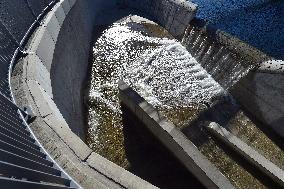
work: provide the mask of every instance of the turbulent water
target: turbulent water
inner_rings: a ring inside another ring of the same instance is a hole
[[[262,184],[257,180],[224,151],[209,135],[203,136],[204,132],[198,125],[200,120],[196,122],[198,129],[194,129],[195,125],[188,124],[198,117],[201,110],[208,111],[207,115],[217,116],[217,114],[210,114],[210,111],[219,111],[218,107],[222,106],[220,113],[221,117],[231,116],[230,111],[226,112],[225,104],[235,109],[234,101],[221,101],[215,105],[210,104],[231,95],[225,91],[233,85],[250,70],[251,65],[242,63],[224,47],[210,42],[198,29],[194,28],[188,31],[183,40],[183,45],[174,39],[161,28],[153,23],[137,21],[128,18],[125,20],[114,24],[102,33],[101,37],[96,42],[93,49],[93,62],[91,86],[89,96],[89,125],[87,139],[88,145],[96,152],[119,165],[148,181],[154,178],[169,178],[161,176],[161,172],[170,173],[171,180],[184,186],[188,186],[189,180],[188,176],[183,177],[179,169],[173,174],[175,163],[170,169],[164,166],[173,160],[166,159],[167,155],[156,152],[158,162],[165,161],[159,165],[153,160],[155,148],[153,143],[149,136],[143,135],[143,131],[137,127],[137,120],[132,119],[125,121],[125,114],[121,110],[118,97],[118,81],[122,79],[136,90],[143,97],[163,113],[177,126],[181,126],[184,134],[193,141],[191,136],[197,134],[198,139],[203,137],[199,145],[195,144],[199,149],[237,188],[247,188],[247,186],[256,186],[253,188],[261,188]],[[259,133],[252,123],[249,127],[241,122],[247,117],[243,116],[234,120],[229,126],[237,131],[241,129],[238,136],[245,138],[255,137],[258,132],[257,139],[262,140],[256,146],[262,148],[265,140],[267,154],[277,154],[276,163],[284,155]],[[182,188],[177,186],[170,187],[164,179],[159,181],[169,188]],[[155,166],[160,172],[152,175]],[[183,182],[176,180],[173,176],[180,177]],[[204,110],[209,104],[213,106],[208,109]],[[147,160],[146,154],[152,157]],[[140,143],[146,145],[141,148]],[[144,175],[149,176],[147,180]]]
[[[154,106],[161,110],[174,110],[188,108],[202,104],[209,104],[214,100],[227,94],[220,85],[212,78],[180,43],[174,39],[164,38],[156,31],[151,33],[150,25],[153,29],[153,24],[140,24],[126,21],[124,22],[116,23],[106,30],[97,41],[93,49],[93,62],[91,88],[89,96],[90,100],[89,119],[88,142],[91,147],[103,155],[108,157],[112,153],[117,155],[114,159],[108,158],[123,166],[128,166],[124,159],[123,138],[122,124],[120,116],[121,112],[118,98],[117,82],[122,79],[136,89],[136,91]]]
[[[119,108],[112,102],[117,102],[112,98],[107,100],[104,96],[104,91],[111,89],[117,91],[117,83],[119,79],[122,79],[132,86],[148,101],[155,106],[163,106],[167,107],[180,106],[188,106],[194,103],[210,102],[213,98],[221,95],[225,92],[220,86],[201,66],[188,52],[185,47],[175,40],[164,38],[151,37],[143,35],[143,32],[136,31],[132,29],[130,24],[122,23],[117,23],[107,30],[97,42],[97,44],[93,50],[95,56],[93,72],[101,77],[94,77],[92,81],[92,86],[90,94],[90,98],[95,98],[104,102],[114,111],[119,111]]]
[[[235,84],[243,77],[248,74],[248,72],[257,65],[252,63],[249,60],[239,57],[235,54],[225,47],[210,40],[206,33],[201,29],[203,28],[198,28],[194,26],[189,26],[187,31],[183,39],[183,45],[187,46],[187,50],[192,54],[201,65],[211,76],[216,81],[225,89],[228,90]]]

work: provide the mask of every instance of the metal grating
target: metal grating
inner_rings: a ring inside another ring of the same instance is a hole
[[[18,46],[17,45],[16,41],[14,40],[12,36],[3,24],[0,21],[0,93],[10,98],[11,97],[10,94],[8,77],[9,73],[10,62],[13,57],[13,55]]]
[[[28,5],[31,9],[33,13],[36,17],[41,14],[41,13],[47,6],[46,7],[47,3],[46,5],[45,0],[26,0]]]
[[[59,0],[0,0],[0,89],[0,188],[26,189],[50,189],[73,188],[80,188],[80,186],[67,175],[54,161],[45,151],[31,132],[24,118],[27,114],[15,105],[11,92],[10,85],[10,77],[13,65],[17,58],[21,55],[26,42],[29,37],[45,14]]]
[[[26,123],[22,118],[25,113],[17,107],[14,103],[0,93],[0,188],[7,186],[15,188],[71,188],[71,181],[59,168],[54,162],[48,159],[49,157],[42,149],[39,145],[36,140],[30,132]]]
[[[34,21],[35,19],[28,5],[25,0],[1,0],[0,3],[0,9],[1,15],[0,17],[1,21],[18,42],[20,43],[20,42],[27,31]]]

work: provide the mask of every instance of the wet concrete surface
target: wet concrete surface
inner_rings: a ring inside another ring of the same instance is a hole
[[[126,151],[126,156],[130,164],[128,170],[147,181],[163,189],[171,189],[175,188],[182,189],[188,189],[192,188],[195,189],[199,189],[205,188],[191,173],[186,170],[184,166],[162,145],[152,134],[133,114],[133,113],[123,106],[122,107],[123,128],[124,136],[124,143]]]

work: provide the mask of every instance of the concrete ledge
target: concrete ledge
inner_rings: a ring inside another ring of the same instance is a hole
[[[61,114],[53,101],[37,82],[33,81],[28,81],[27,83],[36,105],[38,106],[38,108],[40,115],[43,119],[58,135],[74,152],[81,160],[85,160],[91,153],[93,151],[89,148],[87,146],[82,140],[71,131],[68,125]]]
[[[58,36],[60,31],[60,27],[61,27],[58,21],[55,13],[51,14],[48,14],[48,17],[46,18],[46,22],[44,22],[42,26],[45,27],[46,27],[50,34],[54,42],[56,43],[57,39]],[[56,9],[51,10],[53,11]]]
[[[275,74],[259,72],[251,72],[244,78],[239,82],[236,85],[231,91],[234,97],[242,104],[244,108],[262,122],[269,128],[282,138],[284,138],[284,129],[283,125],[284,117],[284,87],[283,89],[284,81],[284,74]]]
[[[59,3],[54,6],[55,14],[56,17],[61,28],[61,26],[62,26],[65,19],[66,15],[63,9],[61,4]]]
[[[169,31],[174,37],[178,38],[182,37],[189,23],[195,15],[197,10],[197,6],[191,2],[183,0],[155,0],[157,1],[149,0],[143,0],[145,1],[137,0],[124,0],[123,2],[125,6],[136,9],[150,15],[150,19],[156,21],[163,27]]]
[[[78,30],[74,23],[67,22],[65,18],[70,18],[70,13],[72,13],[72,7],[77,6],[75,10],[76,12],[91,2],[79,1],[84,4],[78,4],[76,0],[61,0],[45,17],[28,42],[27,49],[28,55],[20,60],[16,66],[12,76],[13,89],[17,102],[20,107],[29,106],[37,117],[35,122],[30,125],[43,145],[54,158],[69,174],[85,188],[137,188],[141,187],[150,188],[157,188],[122,168],[110,162],[92,151],[69,127],[54,101],[53,96],[51,76],[51,67],[54,66],[54,56],[56,47],[62,27],[68,27],[67,32],[82,32],[75,37],[80,38],[85,35],[84,30]],[[82,48],[85,53],[84,55],[89,53],[87,44],[82,44],[78,48]],[[85,20],[79,20],[87,17],[82,16],[74,21],[77,22],[85,22],[81,25],[87,24]],[[92,31],[88,31],[86,39],[88,39]],[[109,169],[102,169],[101,163]],[[87,30],[91,30],[91,27],[87,26]],[[98,158],[101,162],[95,162]],[[81,41],[79,38],[75,40]]]
[[[71,8],[72,8],[77,1],[78,0],[69,0],[69,4]]]
[[[51,69],[52,59],[53,61],[53,56],[55,48],[55,44],[52,38],[47,29],[48,28],[42,27],[41,30],[42,30],[42,34],[41,39],[38,44],[34,44],[35,46],[31,49],[35,48],[35,52],[41,60],[44,65],[46,66],[47,70],[49,70]]]
[[[257,71],[260,72],[269,73],[276,74],[274,73],[284,74],[284,60],[280,60],[270,59],[272,60],[265,61],[261,63],[260,64],[260,65]]]
[[[44,122],[41,118],[37,117],[36,119],[30,126],[47,151],[51,154],[57,163],[72,177],[84,188],[88,189],[99,188],[105,189],[109,188],[120,189],[121,187],[117,185],[117,184],[94,169],[90,167],[87,163],[83,162],[76,156],[74,154],[66,144],[62,140],[52,129],[49,125]]]
[[[69,0],[63,0],[62,3],[62,5],[65,15],[68,15],[69,11],[70,11],[71,7],[69,3]]]
[[[187,139],[186,136],[156,110],[153,106],[148,103],[138,94],[122,81],[119,81],[119,97],[122,103],[135,114],[156,137],[171,151],[181,162],[205,187],[210,188],[222,188],[226,189],[230,188],[234,188],[232,185],[223,174],[219,172],[219,170],[206,159],[192,142]]]
[[[48,71],[44,65],[42,63],[39,57],[35,54],[30,54],[23,59],[23,61],[26,61],[27,65],[27,67],[25,71],[26,75],[25,75],[27,80],[30,81],[36,81],[51,98],[53,98],[52,89],[51,84],[50,75]]]
[[[147,189],[151,189],[158,188],[156,187],[124,169],[111,162],[99,155],[95,153],[93,153],[88,157],[87,162],[90,166],[98,171],[104,175],[111,178],[116,182],[127,188],[136,189],[141,189],[139,188]]]
[[[255,150],[242,141],[224,128],[216,123],[211,122],[207,128],[214,135],[220,139],[228,145],[245,159],[255,166],[266,175],[270,177],[273,181],[277,182],[281,187],[284,187],[284,171],[264,157]]]
[[[72,5],[71,7],[68,0],[61,0],[60,2],[55,5],[52,9],[45,17],[41,22],[41,24],[35,33],[29,44],[28,51],[35,53],[36,53],[41,60],[43,64],[44,64],[48,71],[50,71],[54,53],[55,47],[60,30],[66,16],[75,3],[76,1],[72,1]]]

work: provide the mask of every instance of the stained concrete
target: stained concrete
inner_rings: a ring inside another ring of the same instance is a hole
[[[92,152],[84,142],[84,115],[83,96],[84,82],[87,77],[87,71],[89,67],[89,56],[93,39],[93,32],[96,25],[99,20],[103,23],[99,17],[104,11],[113,10],[120,11],[116,1],[90,0],[61,0],[45,17],[30,39],[27,45],[27,56],[19,60],[14,70],[13,77],[13,90],[17,103],[21,107],[29,106],[36,116],[36,120],[30,125],[43,145],[60,165],[79,183],[85,188],[119,188],[123,187],[130,188],[155,188],[154,186],[103,158]],[[123,9],[122,14],[118,14],[110,19],[103,24],[109,24],[116,19],[120,19],[130,13],[130,9]],[[101,169],[100,163],[108,166]],[[188,11],[187,14],[193,15],[194,11]],[[186,24],[181,26],[185,30]],[[180,28],[178,32],[183,32]],[[113,170],[123,170],[117,172]]]
[[[196,5],[179,0],[140,1],[136,0],[113,1],[99,0],[61,0],[50,12],[32,36],[28,48],[29,55],[20,60],[13,75],[14,95],[19,106],[30,106],[37,117],[37,121],[33,125],[38,137],[53,156],[67,171],[72,176],[86,188],[90,188],[94,186],[116,188],[122,187],[112,181],[111,176],[104,175],[84,163],[91,153],[88,147],[80,148],[84,139],[84,107],[82,103],[83,97],[84,82],[87,77],[87,73],[94,29],[97,24],[108,24],[123,17],[127,13],[136,13],[151,19],[167,29],[176,38],[181,39],[184,32],[197,10]],[[283,119],[283,99],[282,74],[255,72],[240,82],[240,87],[235,94],[245,106],[259,118],[279,132],[284,137],[284,132],[281,126]],[[104,19],[104,12],[112,13],[111,11],[122,14],[108,14],[112,18]],[[75,133],[70,140],[65,134],[66,131]],[[42,108],[51,104],[53,108],[44,110]],[[37,69],[29,69],[35,65]],[[64,130],[60,129],[63,124]],[[266,89],[276,89],[270,91]]]
[[[241,155],[242,157],[255,166],[262,172],[267,175],[273,180],[279,184],[282,188],[284,185],[284,171],[274,164],[268,160],[251,147],[249,146],[231,133],[221,126],[218,124],[213,122],[208,125],[207,129],[214,135],[220,139]]]
[[[194,176],[207,188],[234,188],[233,186],[221,172],[219,172],[217,168],[206,159],[192,142],[186,138],[184,134],[169,121],[163,116],[151,105],[146,101],[137,93],[123,81],[119,81],[119,97],[121,101],[126,107],[130,109],[139,120],[143,122],[146,127],[173,153]]]
[[[206,31],[206,37],[205,42],[209,46],[214,47],[216,52],[222,47],[228,49],[231,56],[232,54],[241,63],[248,63],[255,66],[255,68],[238,82],[230,90],[231,93],[245,109],[248,112],[256,119],[262,122],[270,130],[284,139],[284,130],[280,123],[283,122],[284,118],[283,114],[284,100],[283,96],[284,92],[284,74],[283,61],[270,56],[239,39],[221,30],[202,20],[194,18],[190,23],[190,27],[196,27],[201,30]],[[199,48],[194,48],[191,53],[197,55]],[[192,49],[190,43],[188,49]],[[218,48],[215,48],[216,44],[219,44]]]
[[[284,120],[284,87],[284,77],[283,73],[268,73],[260,71],[250,73],[245,77],[232,89],[232,93],[245,109],[249,112],[268,127],[274,132],[281,137],[284,138],[284,129],[282,125]]]

